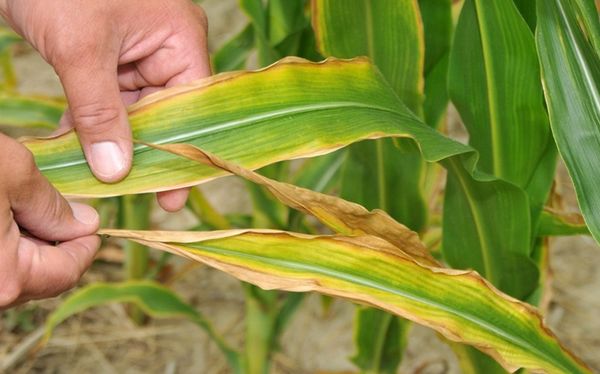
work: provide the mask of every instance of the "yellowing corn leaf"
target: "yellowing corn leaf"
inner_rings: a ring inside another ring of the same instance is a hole
[[[282,235],[260,234],[209,234],[211,247],[222,242],[233,244],[236,251],[213,259],[211,252],[201,252],[204,261],[264,287],[298,290],[314,290],[376,305],[438,329],[452,339],[474,345],[501,360],[507,368],[524,367],[551,372],[586,372],[586,368],[563,350],[530,309],[490,289],[485,281],[471,273],[455,272],[418,264],[428,263],[428,255],[421,253],[413,235],[382,213],[371,213],[357,206],[265,179],[247,171],[282,160],[327,153],[359,140],[386,137],[412,138],[428,162],[440,162],[469,186],[485,187],[485,193],[471,197],[479,202],[473,216],[455,217],[465,228],[480,229],[488,249],[511,255],[524,225],[518,218],[528,215],[525,193],[514,185],[481,173],[476,168],[477,153],[471,148],[446,138],[424,124],[408,111],[376,69],[364,58],[351,61],[330,60],[319,65],[296,59],[288,59],[263,71],[225,74],[150,96],[130,108],[130,117],[134,138],[145,142],[135,147],[133,168],[129,176],[118,184],[109,185],[98,182],[90,172],[74,132],[49,140],[31,140],[24,143],[33,153],[40,169],[61,192],[73,196],[107,196],[164,190],[191,185],[226,174],[226,168],[266,186],[285,203],[315,215],[335,230],[358,236],[322,240],[287,234]],[[153,241],[153,247],[189,253],[172,243],[186,240],[186,234],[146,234],[138,240]],[[153,148],[148,144],[182,143],[188,143],[218,155],[218,159],[188,146],[175,146],[178,152],[182,149],[210,166]],[[515,261],[516,266],[498,278],[518,284],[521,262]],[[480,218],[479,210],[495,211],[500,214]],[[189,234],[194,244],[198,234]],[[109,232],[123,237],[130,234]],[[147,235],[160,235],[153,240]]]
[[[250,181],[265,187],[283,203],[295,209],[314,216],[337,233],[351,236],[372,235],[384,239],[395,247],[383,247],[395,253],[397,248],[424,264],[434,265],[438,263],[430,255],[415,233],[393,219],[386,212],[379,210],[369,211],[360,205],[342,199],[337,197],[316,192],[289,184],[280,182],[267,178],[247,169],[221,159],[215,155],[190,145],[184,144],[154,145],[146,145],[176,154],[197,162],[213,166],[244,178]]]
[[[535,372],[558,373],[587,373],[588,369],[558,344],[555,337],[544,326],[540,316],[529,306],[502,294],[476,273],[421,266],[405,256],[385,250],[388,243],[377,237],[313,236],[269,230],[239,230],[208,232],[178,232],[102,230],[103,234],[134,240],[142,244],[201,262],[266,289],[277,289],[299,292],[315,291],[352,300],[377,307],[435,329],[449,339],[470,344],[493,356],[509,371],[523,366]]]

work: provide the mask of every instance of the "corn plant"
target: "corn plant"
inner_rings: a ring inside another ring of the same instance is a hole
[[[311,0],[239,0],[250,21],[244,29],[213,56],[216,71],[243,69],[254,49],[261,65],[274,64],[257,71],[226,72],[185,87],[171,89],[146,97],[128,109],[135,142],[133,170],[123,182],[107,186],[92,176],[74,132],[53,139],[24,139],[44,175],[66,196],[94,198],[141,194],[194,185],[228,174],[246,179],[257,212],[244,224],[221,216],[200,196],[193,195],[189,205],[214,231],[167,232],[104,228],[98,232],[203,263],[247,282],[247,348],[241,353],[230,347],[204,317],[164,287],[148,281],[92,285],[70,297],[49,319],[48,332],[71,314],[108,301],[131,302],[152,316],[189,318],[206,331],[225,354],[234,372],[267,373],[269,355],[277,346],[277,337],[301,301],[297,294],[279,294],[262,290],[312,291],[357,302],[354,362],[362,372],[396,373],[412,322],[435,329],[457,354],[464,372],[491,373],[526,369],[533,372],[584,373],[591,370],[564,347],[542,321],[548,298],[548,236],[590,233],[598,241],[600,214],[594,208],[600,193],[594,181],[599,160],[594,149],[600,139],[600,21],[592,0],[467,0],[453,4],[450,0]],[[559,152],[570,171],[586,225],[573,222],[553,205],[552,185]],[[447,107],[450,100],[455,105],[469,135],[468,145],[447,136]],[[308,157],[298,171],[291,173],[288,160]],[[20,99],[15,93],[3,97],[4,102]],[[315,217],[321,224],[315,227],[306,217]]]

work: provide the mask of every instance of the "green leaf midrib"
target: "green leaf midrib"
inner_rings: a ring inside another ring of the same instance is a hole
[[[223,122],[190,132],[180,134],[166,138],[152,140],[152,143],[159,145],[177,142],[185,142],[191,140],[200,135],[208,134],[221,130],[253,124],[257,122],[275,119],[297,114],[346,108],[367,109],[377,111],[389,112],[402,117],[406,117],[406,115],[398,111],[389,108],[357,102],[345,101],[332,102],[297,106],[290,106],[280,110],[270,111],[236,120]],[[39,170],[43,172],[87,163],[86,158],[82,157],[76,160],[48,165],[39,165]],[[137,144],[134,148],[134,152],[138,152],[145,149],[151,148],[143,144]],[[147,139],[138,139],[136,140],[147,141]]]
[[[491,140],[492,146],[494,175],[504,179],[502,160],[503,162],[501,138],[502,133],[500,129],[500,115],[496,103],[497,101],[495,75],[493,71],[493,59],[491,56],[489,34],[486,22],[482,22],[481,17],[479,17],[480,9],[485,6],[481,4],[481,0],[475,0],[474,8],[476,15],[476,19],[479,27],[480,33],[481,46],[483,54],[483,66],[486,77],[486,82],[485,82],[487,94],[486,96],[488,103],[492,139]],[[486,6],[492,6],[490,3]]]
[[[478,326],[482,329],[505,339],[511,342],[516,346],[527,351],[537,353],[536,356],[552,363],[554,367],[569,373],[571,371],[561,363],[556,361],[554,355],[539,350],[537,346],[533,345],[517,336],[513,336],[481,319],[479,317],[464,313],[463,311],[450,308],[447,306],[395,288],[381,284],[375,281],[362,277],[338,271],[317,265],[293,262],[288,260],[269,258],[234,250],[212,247],[208,245],[200,243],[188,244],[192,249],[203,250],[218,255],[237,258],[246,259],[284,268],[296,270],[313,274],[318,274],[381,291],[393,294],[443,311],[468,321]],[[167,243],[177,247],[182,247],[177,243]],[[183,250],[189,250],[184,245]]]

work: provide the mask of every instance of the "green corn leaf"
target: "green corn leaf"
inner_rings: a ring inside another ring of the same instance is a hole
[[[212,64],[214,71],[218,73],[227,71],[238,70],[244,68],[249,55],[254,46],[255,35],[253,26],[249,24],[237,35],[230,40],[216,53],[212,57]]]
[[[597,28],[588,26],[597,24],[599,18],[589,12],[576,12],[581,8],[573,5],[586,3],[582,2],[560,0],[538,1],[538,16],[537,43],[542,69],[542,76],[553,133],[560,153],[566,164],[576,189],[579,204],[590,231],[596,240],[600,241],[600,212],[597,208],[597,204],[600,199],[600,189],[595,171],[600,169],[600,158],[598,154],[600,143],[600,51],[594,47],[593,41],[599,39]],[[591,1],[587,1],[588,9],[594,6]]]
[[[11,30],[7,28],[3,27],[0,26],[0,54],[2,53],[11,45],[22,40],[18,35]]]
[[[277,289],[300,292],[315,291],[376,306],[434,329],[449,339],[473,345],[498,359],[508,371],[521,367],[551,373],[589,373],[588,369],[559,345],[554,337],[544,326],[540,316],[528,305],[502,295],[475,273],[419,266],[400,252],[394,253],[377,249],[379,245],[388,246],[378,238],[365,236],[361,237],[315,236],[273,231],[181,232],[144,232],[104,230],[104,234],[135,240],[145,245],[199,261],[266,289]]]
[[[568,214],[562,214],[549,210],[545,210],[541,216],[538,234],[540,237],[549,236],[560,236],[583,235],[589,235],[590,233],[581,215],[576,213]]]
[[[555,155],[547,115],[545,110],[533,35],[512,0],[485,1],[477,0],[466,0],[459,19],[451,52],[448,84],[450,97],[457,108],[469,132],[471,145],[480,151],[482,170],[509,181],[526,191],[514,202],[523,216],[515,216],[517,227],[513,226],[512,243],[505,241],[506,247],[501,251],[490,242],[498,228],[495,218],[500,212],[485,209],[485,194],[494,193],[490,186],[475,186],[458,172],[449,174],[444,210],[444,233],[442,246],[445,259],[454,267],[475,269],[503,291],[517,298],[524,299],[532,294],[539,285],[540,272],[537,263],[531,258],[533,234],[542,207],[549,193],[553,179]],[[466,347],[461,349],[463,366],[473,367],[473,372],[500,373],[505,371],[487,357]],[[466,224],[470,221],[469,214],[476,220],[485,221],[481,226],[471,226],[464,229],[451,222],[462,221]]]
[[[449,54],[447,54],[439,63],[435,65],[426,78],[425,88],[424,117],[427,124],[435,128],[440,128],[444,120],[449,101],[447,82],[449,63]]]
[[[512,0],[499,0],[491,2],[483,0],[466,0],[457,26],[450,64],[449,85],[451,99],[458,109],[470,135],[470,144],[480,152],[481,169],[513,183],[522,188],[527,188],[551,137],[539,76],[539,70],[533,35],[520,15]]]
[[[341,150],[330,154],[305,160],[303,165],[290,177],[292,184],[315,191],[328,193],[339,181],[338,175],[346,156],[345,150]]]
[[[422,113],[424,51],[422,28],[417,2],[410,0],[394,1],[386,0],[373,2],[361,0],[354,0],[342,2],[329,0],[314,0],[312,4],[313,24],[319,48],[324,55],[346,58],[363,55],[370,57],[400,98],[413,112]],[[356,145],[350,148],[348,159],[343,168],[342,196],[371,208],[380,208],[415,230],[420,230],[426,222],[426,211],[421,192],[422,161],[418,151],[412,142],[381,140]],[[398,152],[399,147],[403,152]]]
[[[0,90],[13,91],[17,84],[16,78],[12,62],[12,52],[10,46],[20,41],[21,39],[18,35],[11,30],[7,28],[0,26],[0,77],[2,78],[0,81]]]
[[[536,2],[539,0],[513,0],[515,4],[518,8],[522,16],[525,20],[529,26],[532,31],[535,31],[536,25]]]
[[[190,320],[204,330],[218,346],[227,359],[230,366],[235,373],[242,373],[239,354],[228,346],[224,341],[214,330],[210,323],[195,309],[181,300],[173,291],[156,283],[148,281],[130,281],[128,282],[115,284],[97,283],[87,286],[75,292],[62,302],[58,308],[53,311],[46,322],[46,332],[45,341],[49,339],[54,329],[62,322],[71,316],[94,307],[110,303],[132,303],[154,318],[182,318]]]
[[[330,154],[305,160],[304,164],[294,173],[290,179],[292,184],[318,192],[330,193],[335,188],[339,187],[340,180],[339,176],[340,170],[346,156],[345,150],[341,150]],[[288,220],[288,230],[298,231],[302,224],[303,215],[295,210],[290,210]]]
[[[493,193],[493,187],[477,188],[457,173],[449,176],[445,204],[444,237],[443,246],[445,258],[452,266],[460,268],[474,268],[504,291],[518,298],[525,298],[537,285],[538,270],[535,263],[529,259],[532,250],[533,230],[550,189],[553,177],[555,158],[547,115],[545,111],[533,36],[512,0],[500,0],[492,2],[477,0],[466,0],[457,26],[450,62],[449,85],[450,95],[469,131],[471,144],[481,152],[481,169],[511,182],[527,192],[514,200],[523,216],[517,216],[511,242],[504,240],[504,250],[499,251],[489,240],[498,229],[497,211],[484,209],[477,201],[483,201],[486,194]],[[451,221],[470,221],[469,214],[475,220],[487,221],[485,225],[468,227],[463,231],[462,226],[454,225]]]
[[[262,0],[239,0],[240,7],[250,19],[250,21],[254,28],[255,44],[258,50],[259,62],[260,66],[265,66],[274,62],[282,57],[273,47],[270,43],[268,33],[268,26],[267,9],[263,4]]]
[[[306,0],[270,0],[267,6],[269,27],[268,26],[270,44],[274,46],[278,45],[291,35],[301,32],[306,25],[306,20],[304,13],[305,4]]]
[[[382,73],[403,102],[414,112],[420,115],[423,93],[424,43],[423,26],[419,16],[418,2],[411,0],[382,0],[376,1],[354,0],[339,1],[331,0],[312,0],[312,21],[317,39],[317,45],[323,55],[341,58],[352,58],[358,56],[369,56]]]
[[[501,374],[506,373],[506,370],[488,356],[479,351],[464,345],[451,342],[448,342],[452,350],[457,356],[462,374]]]
[[[595,5],[593,0],[574,0],[570,2],[574,7],[579,15],[579,19],[583,24],[584,26],[582,30],[587,38],[591,43],[596,52],[600,51],[600,4],[596,1]]]
[[[397,318],[390,314],[378,309],[363,307],[359,307],[355,316],[355,324],[354,339],[357,351],[351,360],[362,372],[369,373],[395,374],[402,359],[407,343],[408,333],[410,329],[411,325],[406,319]]]
[[[453,29],[452,12],[452,4],[451,0],[419,0],[419,3],[425,36],[425,89],[424,114],[425,122],[433,127],[438,127],[448,104],[447,84],[449,60],[450,47]]]
[[[24,96],[16,94],[0,92],[0,126],[6,126],[15,127],[56,129],[66,107],[65,101],[46,97]]]
[[[419,0],[419,8],[422,19],[425,38],[425,67],[424,69],[425,75],[429,74],[437,64],[441,62],[449,51],[451,43],[453,30],[452,19],[452,0]]]

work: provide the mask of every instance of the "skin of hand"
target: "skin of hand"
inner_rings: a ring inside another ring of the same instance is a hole
[[[29,300],[52,297],[73,287],[92,262],[100,243],[99,237],[95,235],[99,225],[99,217],[95,210],[87,205],[67,202],[38,171],[31,153],[23,145],[12,139],[0,134],[0,148],[2,152],[0,159],[0,226],[0,310]],[[27,230],[28,236],[21,234],[21,230]]]
[[[61,129],[75,128],[90,167],[97,178],[105,182],[117,182],[126,176],[132,164],[132,136],[127,117],[126,106],[149,94],[166,87],[187,83],[211,74],[207,46],[207,21],[203,11],[189,0],[106,0],[100,1],[78,0],[0,0],[0,13],[14,29],[36,48],[45,60],[53,66],[63,86],[69,106],[61,122]],[[188,189],[158,193],[159,204],[167,211],[176,211],[183,207],[187,198]]]
[[[54,68],[60,79],[70,106],[61,121],[62,129],[75,127],[89,164],[96,177],[106,182],[115,182],[127,176],[132,160],[132,139],[125,106],[155,91],[211,75],[206,43],[207,23],[203,11],[188,0],[112,0],[96,1],[74,0],[0,0],[0,15],[20,34],[31,43]],[[0,310],[29,300],[51,297],[73,287],[92,262],[101,240],[95,235],[99,225],[99,217],[93,208],[83,204],[67,202],[40,173],[30,152],[18,142],[0,134]],[[187,189],[160,193],[159,202],[164,209],[172,211],[182,208],[187,197]]]

